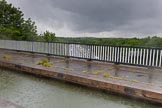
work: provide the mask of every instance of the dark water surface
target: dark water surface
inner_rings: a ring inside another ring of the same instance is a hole
[[[0,97],[4,99],[8,100],[19,105],[21,105],[25,107],[26,108],[162,108],[162,107],[161,107],[157,105],[153,105],[147,102],[143,102],[126,98],[124,97],[119,96],[101,92],[101,91],[91,89],[77,85],[70,84],[62,82],[52,79],[45,78],[22,73],[23,72],[16,72],[9,70],[0,68]]]

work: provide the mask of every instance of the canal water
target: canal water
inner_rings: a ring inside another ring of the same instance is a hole
[[[96,90],[77,85],[75,85],[67,83],[52,79],[36,76],[30,74],[26,74],[22,72],[4,69],[0,67],[0,98],[11,101],[12,102],[25,107],[26,108],[162,108],[162,107],[161,107],[157,105],[153,105],[147,102],[143,102],[126,98],[121,96],[105,93],[98,90]]]

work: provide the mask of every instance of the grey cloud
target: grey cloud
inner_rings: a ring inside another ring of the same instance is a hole
[[[83,0],[79,1],[75,0],[68,0],[64,2],[60,0],[54,0],[52,5],[56,5],[54,6],[70,12],[73,13],[71,22],[73,25],[73,29],[80,31],[95,32],[103,31],[107,31],[118,30],[118,31],[122,30],[126,30],[126,28],[120,28],[123,26],[131,26],[129,27],[134,31],[138,32],[138,25],[147,25],[155,22],[159,28],[161,19],[156,20],[161,16],[160,7],[160,0]],[[150,28],[150,29],[142,31],[140,29],[140,32],[149,32],[155,29],[151,27]],[[149,20],[147,19],[151,19],[152,22],[148,21],[149,22],[145,22],[145,20]],[[144,20],[144,22],[141,22],[141,20]],[[133,30],[133,28],[135,29],[137,30]],[[132,30],[131,29],[127,29],[130,30]],[[135,22],[137,23],[132,23]],[[144,28],[139,28],[142,29]],[[155,30],[157,29],[156,27]]]
[[[106,32],[104,31],[110,32],[117,31],[122,33],[123,32],[138,33],[138,32],[146,35],[149,34],[153,34],[162,33],[162,26],[161,22],[162,14],[162,1],[160,0],[19,0],[15,1],[11,0],[7,0],[14,3],[16,3],[17,2],[20,7],[25,12],[26,16],[30,16],[36,20],[41,21],[50,26],[55,26],[59,28],[64,27],[62,26],[67,25],[69,29],[70,29],[77,32],[85,32],[89,33]]]

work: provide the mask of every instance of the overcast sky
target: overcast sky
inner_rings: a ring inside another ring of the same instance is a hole
[[[162,0],[6,0],[15,6],[20,8],[24,13],[26,18],[31,18],[35,21],[38,28],[39,34],[46,30],[48,30],[56,33],[57,36],[68,37],[72,36],[73,37],[86,37],[84,36],[93,37],[142,37],[150,35],[151,36],[157,35],[162,37]]]

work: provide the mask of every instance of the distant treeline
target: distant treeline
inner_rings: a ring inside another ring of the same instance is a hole
[[[155,47],[162,47],[162,39],[161,37],[153,36],[153,37],[137,38],[61,38],[57,39],[60,40],[62,42],[69,42],[76,43],[91,44],[98,44],[109,45],[124,46],[140,46]]]

